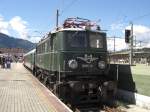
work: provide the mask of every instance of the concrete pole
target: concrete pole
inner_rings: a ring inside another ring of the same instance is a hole
[[[57,8],[56,17],[56,29],[58,29],[59,16],[59,10]]]
[[[137,43],[136,40],[136,36],[134,36],[135,38],[135,48],[137,46],[136,43]]]
[[[114,37],[114,54],[115,52],[115,35]]]
[[[142,46],[142,41],[139,41],[140,45],[141,48]]]
[[[114,55],[115,53],[115,35],[114,37]],[[114,58],[114,63],[115,65],[115,61],[116,61]]]
[[[130,65],[133,65],[133,23],[131,21],[130,25],[131,23],[131,29],[130,42]]]

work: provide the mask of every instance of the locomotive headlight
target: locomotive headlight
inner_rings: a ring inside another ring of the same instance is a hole
[[[105,69],[106,65],[104,61],[99,61],[98,63],[98,67],[101,69]]]
[[[77,61],[72,59],[73,60],[69,60],[68,63],[69,67],[72,69],[76,69],[78,66],[78,62]]]

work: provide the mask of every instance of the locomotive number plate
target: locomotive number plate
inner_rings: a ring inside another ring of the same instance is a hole
[[[92,68],[94,66],[91,64],[82,64],[82,68]]]

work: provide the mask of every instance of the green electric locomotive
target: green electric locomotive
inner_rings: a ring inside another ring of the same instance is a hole
[[[44,37],[37,45],[35,55],[35,63],[33,71],[35,75],[41,80],[61,99],[66,102],[70,102],[73,106],[74,105],[89,103],[94,103],[104,101],[108,99],[108,98],[112,98],[115,93],[116,89],[116,81],[111,79],[108,77],[109,65],[107,57],[108,53],[107,52],[106,33],[100,29],[100,27],[94,23],[93,24],[90,20],[78,18],[68,18],[64,23],[62,28],[58,28],[54,31],[51,32]]]

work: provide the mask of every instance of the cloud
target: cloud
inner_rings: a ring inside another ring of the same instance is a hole
[[[142,25],[133,25],[133,29],[134,35],[141,34],[150,33],[150,28],[146,26]],[[126,26],[126,29],[131,29],[131,26]]]
[[[141,42],[143,47],[150,47],[150,27],[149,27],[142,25],[134,25],[133,27],[133,31],[134,39],[136,36],[137,45],[141,45],[138,43]],[[131,26],[127,26],[126,29],[131,29]]]
[[[120,30],[124,28],[124,24],[122,23],[114,23],[110,25],[110,29],[113,30]]]
[[[28,40],[33,42],[37,42],[42,38],[37,36],[38,37],[33,36],[35,37],[30,36],[31,31],[30,33],[29,31],[28,24],[28,22],[24,20],[19,16],[12,17],[10,20],[6,21],[4,17],[1,15],[0,16],[0,32],[5,34],[10,35],[14,37]]]
[[[0,32],[5,34],[9,34],[8,30],[9,24],[8,22],[4,21],[4,19],[0,14]]]
[[[26,21],[22,20],[22,18],[18,16],[16,16],[12,18],[9,22],[10,25],[12,29],[18,33],[20,37],[20,38],[24,39],[28,39],[28,30],[27,25],[28,25]]]
[[[115,50],[118,51],[123,49],[127,49],[128,47],[128,45],[126,44],[124,39],[122,38],[115,38]],[[114,38],[107,38],[107,43],[108,49],[109,51],[113,51],[114,49]]]
[[[10,32],[14,32],[18,34],[18,38],[27,39],[28,39],[28,32],[27,25],[28,25],[26,21],[22,20],[22,18],[18,16],[16,16],[10,19],[10,21],[5,21],[4,17],[1,15],[0,16],[0,32],[5,34],[13,36],[13,35],[10,34]]]
[[[149,47],[150,49],[150,43],[148,43],[146,47]]]
[[[123,30],[125,28],[125,24],[127,23],[124,22],[126,17],[125,15],[123,18],[118,18],[118,20],[114,22],[110,25],[110,30],[116,31],[117,30]]]
[[[29,39],[29,41],[36,43],[38,43],[41,39],[41,37],[37,36],[31,36]]]

